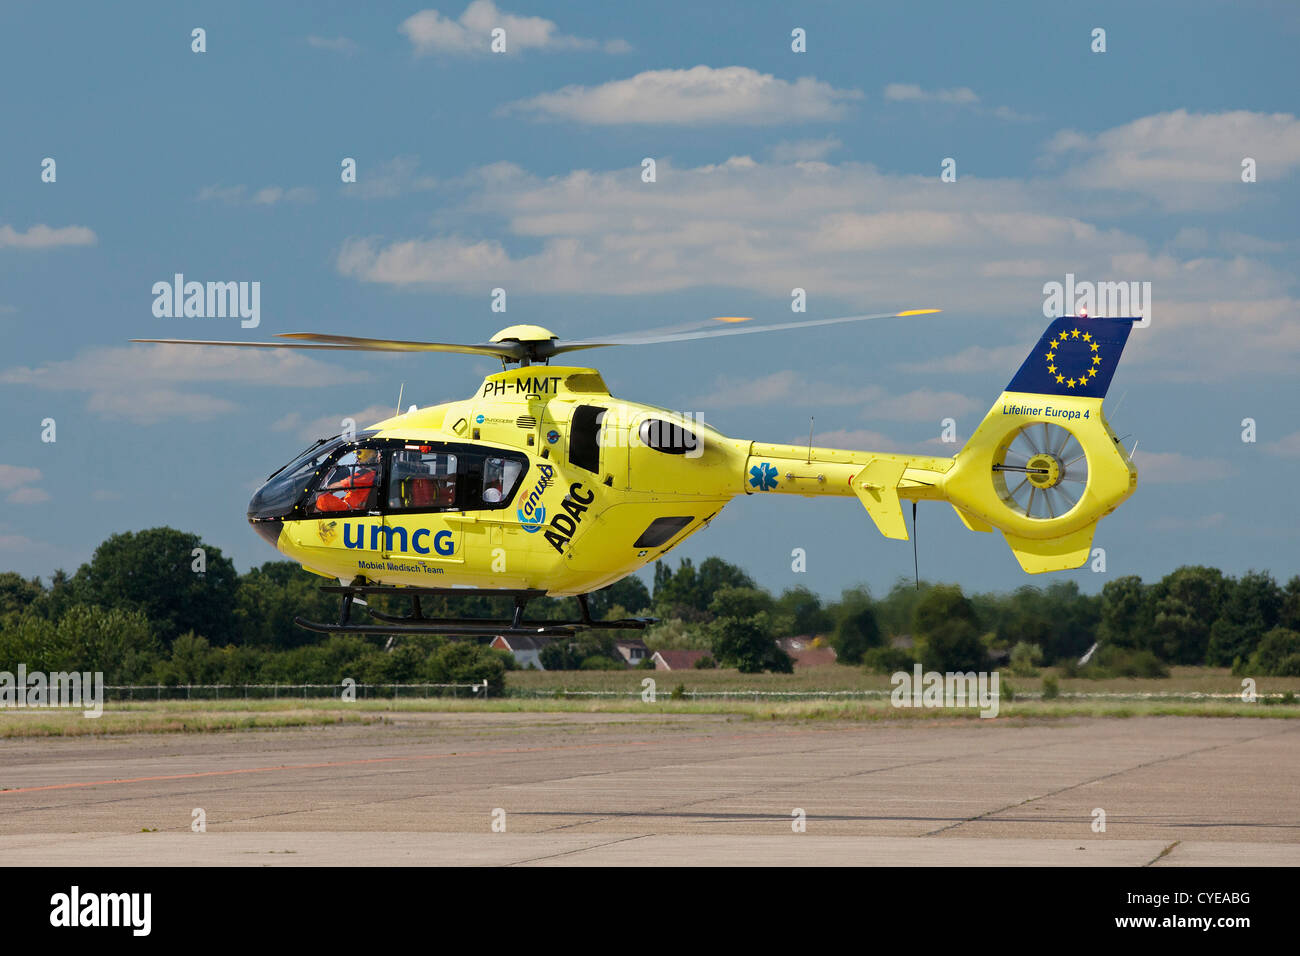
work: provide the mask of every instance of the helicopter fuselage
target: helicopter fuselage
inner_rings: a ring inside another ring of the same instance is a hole
[[[694,416],[612,398],[599,373],[589,368],[532,365],[488,375],[471,399],[409,411],[379,423],[348,440],[340,438],[309,451],[272,477],[249,505],[249,523],[280,550],[313,572],[343,581],[405,586],[543,590],[552,595],[583,594],[612,583],[657,559],[704,526],[736,495],[779,492],[853,497],[852,477],[880,455],[727,439]],[[947,470],[953,459],[914,459],[908,459],[911,497],[930,497],[917,469]]]

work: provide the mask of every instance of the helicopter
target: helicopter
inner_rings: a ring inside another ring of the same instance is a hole
[[[457,353],[498,358],[503,364],[466,400],[400,412],[355,434],[320,439],[272,474],[249,502],[246,519],[260,536],[304,568],[336,583],[322,587],[342,598],[336,623],[297,620],[299,626],[326,633],[564,636],[585,629],[645,628],[652,619],[592,620],[586,596],[655,561],[707,525],[734,497],[784,494],[856,498],[885,538],[908,540],[902,504],[945,500],[972,532],[1000,531],[1025,573],[1042,573],[1079,567],[1088,560],[1096,525],[1136,490],[1137,469],[1103,415],[1102,404],[1135,318],[1064,316],[1054,319],[965,445],[952,458],[825,448],[730,439],[693,416],[613,397],[595,368],[550,364],[558,355],[600,347],[643,345],[936,313],[938,309],[917,310],[756,325],[735,316],[696,326],[567,341],[540,326],[515,324],[477,345],[308,333],[280,333],[273,342],[137,339],[133,342],[233,347]],[[468,593],[513,599],[513,616],[500,620],[425,617],[420,598]],[[576,596],[581,613],[577,621],[524,621],[526,603],[542,596]],[[413,599],[410,616],[387,615],[367,606],[366,595],[399,594]],[[372,621],[352,621],[353,602],[366,606]]]

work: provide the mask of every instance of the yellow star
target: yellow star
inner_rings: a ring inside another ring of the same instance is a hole
[[[1077,339],[1080,334],[1079,330],[1076,328],[1072,330],[1071,337]]]
[[[1100,364],[1102,360],[1100,356],[1094,356],[1092,360],[1094,366]]]
[[[1058,374],[1054,377],[1057,383],[1063,383],[1064,379],[1063,375]]]
[[[1090,351],[1097,352],[1099,348],[1098,344],[1094,342],[1090,346]]]
[[[1094,366],[1094,368],[1089,369],[1089,378],[1093,377],[1097,374],[1097,370]]]
[[[1069,388],[1074,388],[1076,383],[1074,378],[1068,380],[1067,384]]]
[[[1050,351],[1046,354],[1046,359],[1050,362],[1054,360],[1054,350]]]
[[[1082,337],[1085,341],[1091,341],[1091,338],[1090,333],[1084,333]]]
[[[1056,374],[1057,370],[1056,365],[1049,365],[1048,368],[1049,374]]]

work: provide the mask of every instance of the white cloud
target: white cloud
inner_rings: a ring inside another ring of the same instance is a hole
[[[899,450],[899,445],[891,438],[879,432],[867,430],[848,430],[842,429],[815,433],[812,439],[814,447],[867,451],[889,452]],[[799,445],[807,443],[807,436],[799,436],[790,440],[789,444]]]
[[[351,55],[358,49],[356,43],[347,37],[341,36],[329,38],[316,35],[309,35],[306,39],[308,44],[314,48]]]
[[[963,105],[979,103],[979,97],[971,89],[964,87],[945,89],[925,90],[917,84],[890,83],[884,88],[884,96],[886,100],[899,101],[938,102]]]
[[[34,487],[20,487],[9,493],[6,498],[7,502],[18,504],[31,504],[40,503],[51,500],[50,494],[43,489]]]
[[[1241,182],[1242,161],[1246,156],[1256,160],[1260,184],[1278,180],[1300,166],[1300,120],[1290,114],[1237,111],[1198,115],[1182,109],[1144,117],[1091,136],[1070,129],[1057,134],[1048,145],[1047,153],[1068,163],[1064,181],[1082,187],[1142,191],[1172,209],[1215,208],[1243,200],[1259,186]]]
[[[272,425],[272,430],[290,432],[305,442],[342,433],[344,419],[351,418],[355,424],[355,430],[359,432],[379,422],[392,417],[398,413],[393,405],[373,404],[363,409],[337,414],[319,416],[312,419],[306,419],[298,412],[287,414]]]
[[[40,470],[31,467],[0,464],[0,488],[9,488],[15,486],[28,484],[40,480],[42,474]]]
[[[941,336],[930,343],[932,357],[907,367],[922,372],[1015,371],[1041,329],[1044,285],[1073,273],[1079,281],[1151,282],[1151,327],[1133,334],[1125,360],[1151,379],[1217,381],[1241,375],[1291,375],[1300,355],[1296,277],[1273,245],[1222,232],[1181,231],[1173,244],[1152,242],[1107,222],[1107,209],[1095,210],[1051,174],[1028,179],[965,178],[960,189],[938,187],[934,176],[887,174],[860,162],[764,161],[737,155],[722,163],[681,168],[663,157],[653,187],[640,182],[640,167],[540,177],[507,162],[483,167],[447,184],[460,203],[440,213],[438,232],[423,236],[349,238],[340,248],[336,266],[344,276],[400,287],[468,292],[503,285],[539,294],[647,295],[701,288],[736,288],[787,303],[795,286],[844,308],[868,311],[932,307],[954,312],[1001,312],[1025,317],[1024,341],[1011,345],[998,341],[946,356]]]
[[[50,500],[50,495],[43,489],[36,487],[34,483],[41,480],[42,472],[38,469],[30,467],[0,464],[0,491],[6,492],[6,501],[16,504],[34,504]]]
[[[1225,459],[1195,457],[1176,452],[1149,452],[1139,448],[1134,454],[1133,459],[1139,474],[1139,486],[1145,484],[1193,483],[1224,480],[1237,472]]]
[[[178,387],[206,383],[227,383],[247,385],[308,387],[365,381],[368,375],[350,371],[290,350],[271,350],[202,348],[173,345],[140,345],[89,349],[70,359],[52,362],[39,367],[14,366],[0,371],[0,385],[18,385],[60,391],[87,391],[87,409],[105,418],[150,424],[170,419],[204,421],[237,409],[237,405],[226,399],[182,390]]]
[[[489,0],[473,0],[456,20],[431,9],[421,11],[404,20],[399,29],[411,42],[417,55],[437,53],[464,55],[490,52],[492,30],[499,28],[504,29],[507,55],[530,49],[549,51],[564,50],[602,50],[608,53],[622,53],[632,49],[626,41],[619,39],[600,41],[567,35],[561,32],[555,22],[539,17],[525,17],[501,11]]]
[[[1220,512],[1210,514],[1194,516],[1168,516],[1154,519],[1148,522],[1148,527],[1153,530],[1164,531],[1201,531],[1220,527],[1226,522],[1226,515]]]
[[[991,109],[982,106],[980,98],[974,91],[967,87],[927,90],[916,84],[898,83],[886,84],[883,95],[885,100],[896,102],[923,103],[936,103],[973,108],[979,113],[992,116],[1000,120],[1012,122],[1024,122],[1036,119],[1035,117],[1021,113],[1007,106],[1001,106]]]
[[[736,379],[720,376],[712,392],[689,401],[691,407],[706,410],[720,408],[749,407],[769,405],[826,407],[831,406],[854,406],[861,409],[861,418],[894,421],[925,421],[986,410],[987,404],[957,393],[920,389],[898,394],[877,385],[845,385],[824,380],[810,381],[794,370],[781,370],[764,376]]]
[[[843,144],[838,138],[829,137],[821,139],[809,139],[793,141],[783,141],[770,148],[769,155],[772,161],[779,163],[810,162],[823,160],[832,152],[841,148]]]
[[[1028,355],[1036,340],[1031,338],[1023,343],[992,347],[972,346],[958,352],[913,363],[905,363],[900,367],[907,372],[926,374],[937,373],[980,373],[987,374],[990,369],[1005,369],[1008,373],[1008,379]]]
[[[809,76],[791,82],[741,66],[717,68],[702,65],[691,68],[646,71],[629,78],[590,87],[573,85],[504,106],[503,112],[523,112],[596,125],[635,124],[670,125],[726,124],[733,125],[777,125],[798,122],[835,120],[843,115],[846,103],[863,97],[859,91],[836,89]]]
[[[216,185],[201,187],[197,198],[201,201],[218,201],[231,205],[273,205],[281,202],[304,203],[315,202],[316,192],[309,187],[294,187],[287,189],[277,186],[268,186],[250,192],[248,187],[241,185],[227,187]]]
[[[9,248],[28,250],[48,249],[66,246],[94,245],[98,241],[95,233],[87,227],[79,226],[52,227],[42,224],[34,224],[21,233],[8,224],[0,226],[0,249]]]
[[[434,189],[438,181],[430,176],[419,174],[419,160],[411,156],[398,156],[376,164],[373,169],[358,168],[358,182],[342,185],[342,195],[351,198],[372,199],[393,198],[413,192]]]
[[[1295,431],[1275,441],[1264,443],[1261,447],[1266,453],[1277,457],[1292,459],[1300,458],[1300,431]]]

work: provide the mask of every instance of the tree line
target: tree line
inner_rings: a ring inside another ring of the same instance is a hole
[[[1108,581],[1098,595],[1081,594],[1074,580],[1024,586],[1010,593],[965,593],[954,585],[900,581],[879,599],[865,587],[850,588],[829,602],[804,586],[773,595],[736,564],[716,558],[656,563],[652,590],[635,576],[590,595],[591,613],[600,621],[647,615],[660,621],[641,634],[650,649],[690,648],[708,651],[704,664],[748,671],[790,672],[794,664],[775,639],[799,634],[836,649],[839,662],[887,672],[920,663],[928,670],[976,670],[1004,664],[1019,672],[1050,665],[1083,676],[1162,676],[1170,665],[1212,665],[1254,674],[1300,676],[1300,575],[1282,586],[1267,572],[1251,571],[1236,578],[1203,566],[1183,566],[1150,585],[1133,575]],[[435,637],[323,636],[295,626],[295,615],[322,622],[338,619],[338,597],[318,590],[327,581],[288,561],[271,561],[239,575],[230,559],[192,534],[167,527],[113,535],[72,575],[57,571],[48,582],[0,572],[0,670],[101,670],[108,683],[336,683],[347,676],[362,683],[487,683],[499,693],[514,658],[476,642]],[[554,641],[542,651],[542,665],[550,669],[624,667],[613,633],[601,630]],[[500,599],[458,595],[422,601],[426,617],[507,617]],[[575,598],[530,601],[528,619],[571,620],[580,616]],[[408,613],[404,600],[377,595],[370,605],[390,613]],[[1085,665],[1078,660],[1096,644]]]

